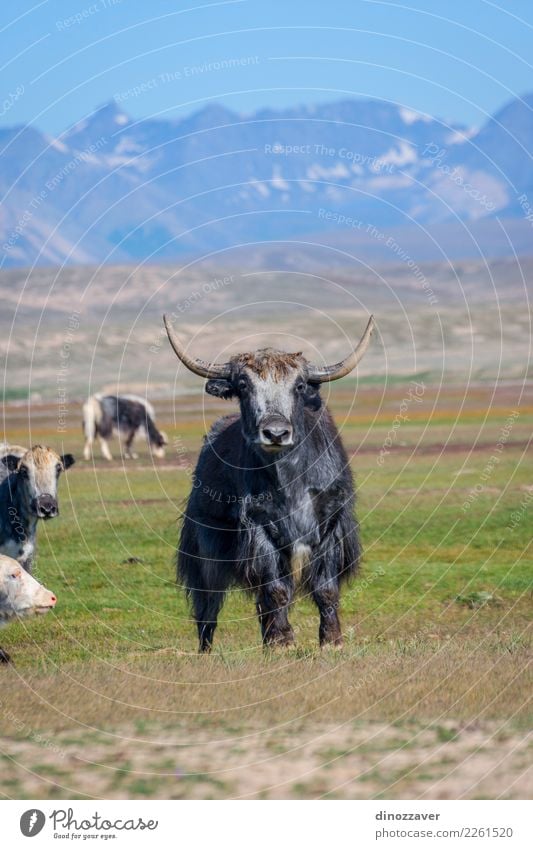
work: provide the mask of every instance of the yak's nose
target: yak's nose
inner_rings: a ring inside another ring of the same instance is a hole
[[[272,419],[261,426],[261,441],[264,445],[279,446],[290,445],[292,442],[292,435],[293,431],[291,426],[285,419]]]
[[[47,519],[52,518],[58,515],[58,508],[56,499],[53,496],[45,494],[40,496],[36,499],[37,514],[41,518]]]

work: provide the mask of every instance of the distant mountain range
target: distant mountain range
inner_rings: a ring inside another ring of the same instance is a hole
[[[451,258],[484,252],[491,256],[533,252],[533,94],[510,102],[479,129],[450,124],[383,101],[354,100],[283,110],[261,110],[252,115],[240,115],[213,104],[181,120],[132,119],[113,100],[55,140],[31,127],[0,128],[0,246],[3,268],[32,265],[168,262],[222,252],[221,265],[226,251],[262,251],[280,265],[291,251],[291,243],[321,245],[326,253],[341,252],[392,262],[411,258],[442,258],[443,249]]]

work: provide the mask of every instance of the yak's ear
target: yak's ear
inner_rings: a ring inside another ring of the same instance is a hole
[[[63,465],[64,469],[66,470],[71,467],[75,463],[75,459],[72,454],[68,453],[70,454],[65,454],[61,456],[61,458]]]
[[[233,397],[235,393],[231,382],[225,379],[209,379],[205,385],[205,392],[216,397],[222,398],[227,400]]]
[[[322,399],[320,393],[320,388],[319,384],[307,383],[304,396],[304,402],[306,407],[314,411],[316,411],[320,409],[322,405]]]
[[[7,469],[11,472],[17,468],[20,458],[14,455],[9,454],[2,457],[1,461]]]

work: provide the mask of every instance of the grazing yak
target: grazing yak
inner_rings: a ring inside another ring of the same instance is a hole
[[[7,625],[11,620],[46,613],[56,605],[56,596],[48,590],[20,566],[18,562],[10,557],[0,555],[0,627]],[[10,662],[10,656],[0,648],[0,663]]]
[[[206,380],[206,392],[219,398],[239,400],[240,413],[217,420],[206,439],[198,460],[185,513],[177,559],[178,577],[190,598],[198,630],[200,651],[209,651],[226,591],[234,585],[253,592],[264,645],[291,645],[295,637],[287,616],[296,588],[310,594],[319,609],[319,644],[343,645],[338,613],[340,584],[356,572],[361,553],[357,523],[354,516],[354,491],[349,462],[336,427],[320,396],[320,384],[338,379],[352,372],[368,348],[374,324],[371,316],[360,343],[345,360],[330,366],[314,366],[300,354],[266,349],[234,356],[225,364],[207,363],[189,356],[165,315],[166,330],[175,354],[188,369]]]
[[[56,517],[59,513],[57,493],[59,475],[75,463],[74,457],[70,454],[59,455],[53,449],[37,445],[18,456],[18,452],[6,454],[0,458],[0,462],[9,473],[0,484],[0,552],[16,559],[30,573],[35,550],[37,521],[41,519],[47,520]]]
[[[113,460],[107,441],[116,432],[125,438],[125,457],[135,459],[139,456],[132,451],[132,444],[139,431],[144,431],[149,446],[156,457],[161,459],[165,456],[165,445],[169,443],[165,433],[158,430],[155,424],[155,413],[151,404],[145,399],[132,395],[118,396],[95,394],[83,406],[83,430],[85,438],[84,459],[89,460],[92,455],[92,448],[95,437],[99,438],[102,455],[107,460]]]

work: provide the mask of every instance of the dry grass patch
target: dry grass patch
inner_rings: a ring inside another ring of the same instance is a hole
[[[524,637],[466,639],[459,637],[446,640],[417,638],[351,646],[343,652],[290,650],[267,654],[259,650],[224,655],[220,650],[208,658],[171,651],[138,653],[103,662],[71,663],[51,672],[18,673],[16,668],[2,670],[4,684],[1,700],[0,730],[5,734],[45,730],[50,732],[79,727],[112,729],[126,723],[144,721],[185,722],[195,727],[235,727],[258,722],[265,728],[305,722],[361,720],[404,721],[411,719],[460,720],[503,718],[526,722],[531,698],[530,650]]]

